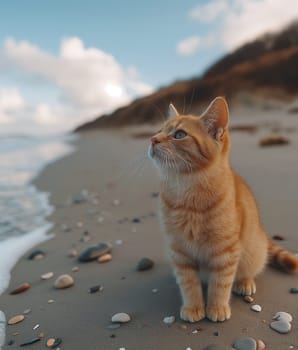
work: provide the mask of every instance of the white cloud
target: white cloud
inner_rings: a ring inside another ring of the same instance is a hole
[[[127,71],[120,65],[112,55],[96,48],[85,48],[81,38],[66,38],[61,43],[59,55],[53,55],[26,41],[18,42],[11,38],[5,41],[2,55],[12,68],[16,68],[30,75],[41,79],[58,90],[60,97],[55,104],[44,101],[30,107],[33,114],[32,121],[55,128],[71,128],[89,118],[102,114],[110,112],[114,109],[131,101],[132,98],[152,92],[152,87],[140,80],[134,68],[135,75],[131,75],[132,67]]]
[[[298,17],[298,5],[297,0],[235,0],[232,2],[233,8],[227,12],[223,29],[222,40],[226,48],[233,49],[242,44],[248,41],[253,40],[258,36],[264,34],[265,32],[279,30],[288,23]]]
[[[0,88],[0,124],[8,124],[14,122],[15,114],[21,111],[25,108],[26,105],[24,97],[21,94],[16,88]]]
[[[192,37],[187,38],[179,42],[176,49],[177,53],[184,56],[188,56],[193,54],[194,53],[199,49],[201,42],[201,41],[200,37],[196,36],[192,36]]]
[[[249,41],[253,40],[257,37],[267,32],[280,30],[281,28],[297,18],[298,14],[297,0],[214,0],[203,5],[199,5],[190,11],[190,17],[204,23],[215,22],[216,20],[217,43],[223,45],[226,49],[231,50]],[[201,40],[206,39],[202,36]]]
[[[227,1],[223,0],[217,0],[215,1],[205,3],[207,4],[199,5],[197,6],[190,11],[190,17],[194,19],[198,20],[201,22],[206,22],[204,23],[212,22],[228,8],[228,4]]]
[[[189,56],[192,55],[201,49],[202,49],[213,46],[215,42],[214,36],[210,35],[205,37],[193,36],[184,39],[177,44],[176,51],[179,55],[185,56]]]

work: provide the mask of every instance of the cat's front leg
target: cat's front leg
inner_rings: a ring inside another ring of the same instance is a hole
[[[229,304],[233,282],[234,280],[238,264],[238,257],[231,257],[231,259],[222,264],[215,264],[209,269],[210,275],[208,285],[208,299],[207,306],[206,310],[207,318],[214,322],[223,321],[228,320],[231,316],[231,309]]]
[[[173,259],[174,269],[176,277],[177,282],[179,286],[183,301],[183,304],[181,308],[180,315],[181,319],[191,322],[196,322],[204,318],[205,318],[205,306],[203,298],[202,288],[200,279],[198,273],[198,267],[189,259],[182,255],[177,254],[173,254]]]

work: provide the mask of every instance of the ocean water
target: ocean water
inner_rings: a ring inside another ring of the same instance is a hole
[[[69,142],[75,137],[71,135],[62,135],[38,137],[36,136],[0,136],[0,210],[1,214],[0,219],[0,295],[7,288],[9,283],[11,270],[21,256],[35,245],[52,237],[47,233],[52,225],[47,219],[54,209],[49,202],[49,194],[40,191],[32,185],[32,181],[39,173],[45,165],[73,151],[73,147]],[[5,316],[0,309],[0,350],[4,339]]]

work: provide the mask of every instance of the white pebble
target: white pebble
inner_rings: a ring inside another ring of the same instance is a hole
[[[156,294],[157,292],[158,294],[158,290],[159,289],[156,288],[152,289],[152,293]]]
[[[256,312],[261,312],[262,311],[262,307],[260,305],[256,304],[255,304],[251,306],[251,309]]]
[[[278,312],[274,315],[273,319],[278,321],[282,321],[291,322],[293,320],[292,315],[286,312],[280,311],[282,312]]]
[[[171,324],[175,322],[175,316],[166,316],[168,317],[164,317],[163,322],[166,324]]]
[[[122,245],[123,241],[119,239],[115,241],[115,244],[118,245]]]
[[[35,330],[39,328],[40,326],[41,325],[37,324],[33,327],[33,330]]]
[[[111,321],[114,323],[126,323],[130,321],[131,319],[131,317],[126,313],[117,313],[112,316]]]
[[[123,347],[122,347],[120,348],[118,349],[120,350],[127,350]]]
[[[192,348],[188,347],[187,346],[186,350],[192,350]]]

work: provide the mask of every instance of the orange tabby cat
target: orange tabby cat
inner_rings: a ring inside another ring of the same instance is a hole
[[[164,124],[162,128],[151,140],[149,154],[160,171],[161,177],[161,198],[162,216],[176,277],[182,294],[183,302],[180,315],[185,321],[196,322],[207,316],[211,321],[223,321],[229,319],[231,315],[229,301],[232,290],[241,295],[250,295],[256,293],[255,276],[262,271],[268,259],[288,272],[298,271],[298,259],[277,245],[270,239],[261,225],[257,207],[252,193],[241,177],[234,172],[229,163],[230,140],[228,128],[229,114],[225,98],[217,97],[210,105],[201,117],[189,115],[179,115],[174,106],[170,105],[171,116]],[[202,290],[201,280],[208,283],[207,304],[205,308]]]

